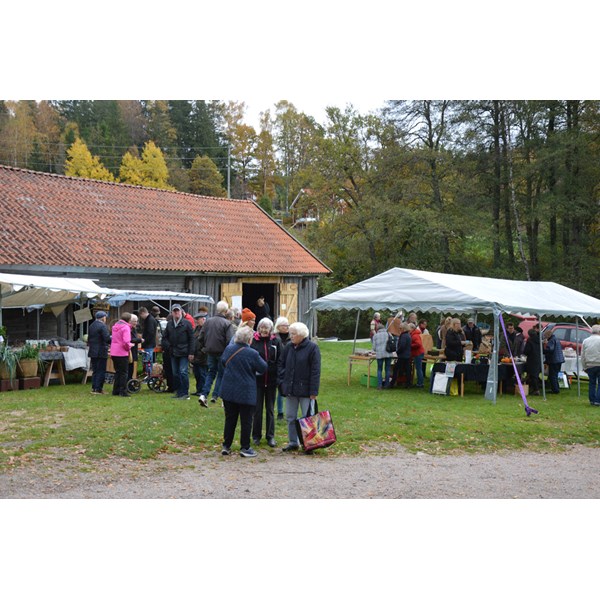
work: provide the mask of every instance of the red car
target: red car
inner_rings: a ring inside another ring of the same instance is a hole
[[[584,340],[591,335],[591,329],[583,324],[579,324],[579,331],[574,323],[562,323],[542,322],[542,327],[545,328],[549,326],[553,329],[554,334],[560,342],[563,349],[567,348],[571,348],[575,349],[578,338],[579,343],[577,349],[579,354],[581,350],[581,346]],[[514,315],[510,315],[509,319],[517,326],[521,327],[525,338],[527,340],[529,329],[539,321],[534,317],[522,317]]]

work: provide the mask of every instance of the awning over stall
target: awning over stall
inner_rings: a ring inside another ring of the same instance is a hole
[[[7,308],[23,308],[39,305],[65,306],[79,298],[87,299],[96,297],[103,298],[110,294],[112,290],[98,286],[92,279],[87,279],[22,275],[6,273],[0,273],[0,309]],[[0,311],[0,324],[1,322],[1,309]]]
[[[197,302],[208,304],[214,304],[213,298],[206,295],[178,292],[150,290],[113,290],[114,294],[107,300],[111,306],[120,306],[127,301],[164,301],[184,303]]]

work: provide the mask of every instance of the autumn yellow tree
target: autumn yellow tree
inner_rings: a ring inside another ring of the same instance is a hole
[[[224,178],[213,161],[207,156],[197,156],[193,162],[189,173],[190,191],[195,194],[205,195],[219,197],[226,197],[226,191],[222,185]]]
[[[163,189],[175,189],[168,184],[169,176],[169,171],[164,157],[161,151],[152,140],[145,144],[141,158],[134,156],[131,152],[127,152],[123,157],[120,169],[120,180],[125,183]]]
[[[65,174],[69,176],[78,177],[82,177],[106,181],[114,181],[114,177],[112,173],[102,165],[99,156],[92,156],[84,141],[78,137],[67,151],[67,159],[65,162]]]

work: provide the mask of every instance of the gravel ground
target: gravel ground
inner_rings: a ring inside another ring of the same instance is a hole
[[[245,459],[237,455],[226,457],[211,453],[164,455],[152,461],[134,461],[119,459],[95,461],[64,455],[13,468],[0,474],[0,498],[27,499],[85,499],[191,498],[202,499],[370,499],[500,499],[515,498],[600,499],[600,449],[575,446],[561,453],[503,453],[484,455],[432,456],[421,453],[410,454],[398,446],[385,456],[329,457],[326,450],[312,455],[297,454],[287,455],[279,451],[260,450],[257,459]]]

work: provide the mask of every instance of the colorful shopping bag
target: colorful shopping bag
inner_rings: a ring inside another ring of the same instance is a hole
[[[316,401],[314,410],[316,414],[309,415],[295,420],[299,439],[303,447],[306,451],[331,446],[336,440],[336,435],[330,411],[327,410],[318,412],[318,407]],[[309,407],[309,413],[312,408]]]

